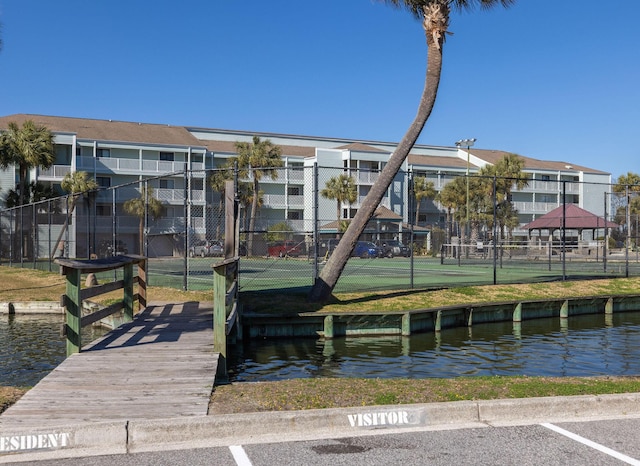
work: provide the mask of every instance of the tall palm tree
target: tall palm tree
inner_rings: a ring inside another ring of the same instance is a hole
[[[144,224],[145,214],[149,217],[156,219],[160,218],[164,212],[162,202],[153,196],[153,188],[149,186],[146,188],[142,186],[139,197],[130,199],[125,202],[123,206],[126,212],[139,218],[139,253],[144,255]]]
[[[236,142],[235,146],[238,154],[236,158],[238,164],[239,176],[242,178],[249,178],[252,180],[253,192],[257,194],[252,197],[252,202],[248,241],[248,252],[253,255],[253,236],[255,229],[255,223],[259,207],[259,200],[260,196],[259,183],[263,176],[269,176],[273,180],[278,179],[278,172],[276,169],[283,166],[283,162],[281,158],[281,148],[273,143],[269,140],[262,140],[257,136],[253,136],[253,143],[240,142]]]
[[[209,185],[214,192],[218,193],[219,197],[217,220],[216,228],[215,239],[220,239],[220,233],[222,222],[224,215],[224,204],[226,185],[227,181],[233,180],[233,165],[226,164],[221,167],[215,169],[209,174],[208,179]]]
[[[52,133],[43,125],[38,125],[31,120],[26,120],[21,127],[16,122],[9,122],[7,130],[0,133],[0,167],[5,169],[12,165],[18,166],[20,206],[28,202],[27,189],[29,170],[36,167],[49,168],[54,164],[56,155],[54,148]]]
[[[415,225],[418,225],[418,220],[421,201],[424,199],[434,199],[437,194],[433,181],[427,181],[426,177],[422,176],[416,176],[413,181],[413,187],[416,204],[415,221]]]
[[[97,189],[98,185],[94,178],[90,178],[88,173],[83,171],[68,172],[60,183],[63,190],[71,194],[70,198],[68,199],[67,214],[63,225],[51,251],[50,257],[53,258],[57,249],[68,226],[71,217],[78,201],[83,194]]]
[[[340,242],[319,275],[309,295],[309,300],[313,302],[327,301],[346,264],[357,241],[413,146],[420,134],[433,108],[435,102],[441,74],[443,49],[445,38],[448,33],[451,6],[460,10],[470,9],[476,6],[486,9],[499,5],[506,7],[513,4],[516,0],[380,0],[393,6],[406,9],[416,18],[422,21],[427,43],[427,66],[424,87],[416,115],[408,130],[385,166],[363,202]]]
[[[466,218],[466,180],[463,176],[458,176],[444,186],[444,187],[438,195],[438,200],[447,211],[447,242],[451,243],[452,229],[453,224],[452,219],[456,220],[460,225]]]
[[[320,191],[321,196],[330,200],[336,200],[337,208],[337,219],[338,229],[339,229],[341,217],[341,207],[343,203],[353,204],[357,199],[357,190],[356,183],[353,177],[347,174],[341,174],[341,175],[330,178],[326,183],[324,188]]]

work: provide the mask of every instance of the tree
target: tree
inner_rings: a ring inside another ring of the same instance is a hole
[[[208,180],[212,190],[218,193],[219,197],[217,221],[215,239],[220,239],[220,230],[225,211],[224,209],[224,205],[226,186],[227,181],[233,180],[233,165],[226,164],[221,167],[214,170],[209,174]]]
[[[56,198],[57,194],[51,185],[46,185],[39,182],[32,182],[27,185],[27,190],[26,203],[39,203],[44,200]],[[11,208],[19,206],[21,196],[20,195],[19,186],[16,186],[16,189],[9,190],[5,199],[5,205],[7,208]],[[45,209],[47,208],[39,207],[41,209]]]
[[[133,198],[126,201],[123,206],[126,212],[132,215],[139,217],[139,250],[140,254],[144,254],[144,223],[145,215],[154,219],[162,217],[164,210],[162,203],[153,196],[153,188],[150,185],[146,188],[142,186],[139,198]]]
[[[259,200],[260,196],[259,183],[263,176],[270,176],[272,180],[278,179],[278,173],[276,169],[283,166],[283,162],[281,158],[281,148],[267,140],[262,141],[258,136],[253,136],[253,143],[236,142],[235,145],[238,155],[235,159],[238,164],[239,176],[243,178],[250,178],[252,181],[253,191],[251,211],[248,242],[248,252],[253,255],[253,237],[255,229],[255,223],[259,206]],[[234,159],[230,161],[233,163]]]
[[[16,122],[10,122],[6,131],[0,133],[0,167],[5,169],[12,165],[17,166],[19,179],[19,205],[23,205],[28,202],[27,189],[28,171],[35,167],[50,168],[55,161],[55,153],[52,134],[44,125],[37,125],[31,120],[26,120],[20,128]]]
[[[434,199],[437,194],[433,181],[427,181],[426,177],[422,176],[416,176],[413,181],[413,188],[416,205],[415,221],[415,225],[418,225],[418,219],[420,207],[420,204],[423,199]]]
[[[498,5],[506,7],[513,4],[516,0],[381,0],[396,7],[408,10],[414,17],[421,20],[425,32],[427,47],[427,66],[424,87],[416,115],[411,125],[370,190],[335,250],[323,268],[310,291],[309,298],[310,302],[320,302],[328,299],[344,268],[359,237],[368,223],[420,134],[434,106],[441,74],[443,46],[448,31],[451,5],[460,10],[470,9],[475,6],[485,9]]]
[[[88,172],[79,171],[67,173],[61,183],[62,189],[71,195],[68,199],[66,218],[51,252],[50,257],[53,258],[60,244],[63,235],[68,227],[69,222],[78,201],[82,195],[91,191],[94,191],[99,187],[95,179],[89,177]]]
[[[447,214],[447,243],[451,242],[453,224],[452,219],[456,220],[459,224],[466,219],[466,180],[463,176],[458,176],[445,185],[437,197],[442,206],[446,208]]]
[[[324,188],[320,192],[321,196],[330,200],[336,200],[337,208],[337,214],[338,230],[340,226],[341,212],[341,207],[343,203],[353,204],[357,199],[357,190],[356,183],[352,176],[345,174],[341,174],[341,175],[330,178],[326,183]]]

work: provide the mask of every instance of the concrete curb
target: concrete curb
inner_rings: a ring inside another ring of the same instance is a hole
[[[561,422],[640,417],[640,393],[614,395],[579,396],[449,402],[412,405],[394,405],[299,411],[269,412],[148,420],[43,428],[41,432],[3,431],[0,435],[0,463],[30,461],[45,459],[195,448],[340,437],[347,437],[422,430],[432,430],[505,425],[524,425],[545,422]],[[22,441],[24,445],[35,442],[39,436],[49,434],[68,434],[66,445],[56,448],[46,448],[7,452],[8,448]]]

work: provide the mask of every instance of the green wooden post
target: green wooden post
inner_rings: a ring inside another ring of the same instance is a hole
[[[438,310],[436,313],[435,323],[434,326],[434,330],[435,332],[439,332],[441,331],[442,315],[442,310]]]
[[[521,322],[522,320],[522,314],[521,316],[522,310],[522,303],[518,303],[515,308],[513,312],[513,322]]]
[[[334,324],[333,326],[334,319],[333,315],[327,315],[324,319],[324,338],[330,339],[334,338]]]
[[[411,314],[409,313],[404,313],[402,316],[402,328],[401,332],[402,336],[410,336],[411,334]]]
[[[565,300],[562,305],[560,312],[560,317],[561,319],[565,319],[569,317],[569,304],[568,300]]]
[[[605,305],[605,314],[613,314],[613,297],[609,297]]]
[[[214,323],[214,348],[220,355],[218,366],[218,373],[223,378],[227,377],[226,357],[227,355],[226,329],[226,264],[214,265],[214,301],[213,305]]]
[[[133,290],[133,263],[129,263],[124,265],[123,276],[123,281],[124,295],[123,300],[124,318],[125,322],[131,322],[133,319],[133,303],[134,299]]]
[[[65,302],[66,314],[66,332],[67,340],[66,344],[67,352],[67,356],[81,351],[81,313],[82,305],[80,296],[81,276],[81,269],[65,268],[65,273],[67,278],[66,287],[66,298]]]

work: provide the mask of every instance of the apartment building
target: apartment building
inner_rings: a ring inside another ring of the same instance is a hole
[[[118,237],[125,240],[130,251],[138,253],[139,218],[122,216],[122,204],[128,199],[138,196],[142,181],[153,179],[154,194],[165,206],[165,215],[148,225],[147,234],[155,238],[152,255],[180,255],[183,232],[198,238],[211,238],[218,195],[207,183],[207,171],[220,166],[229,158],[235,156],[235,142],[251,142],[254,135],[268,140],[282,148],[283,165],[275,179],[264,177],[260,182],[262,205],[255,230],[264,231],[271,223],[286,222],[294,231],[307,235],[314,230],[316,216],[322,232],[335,235],[338,211],[341,219],[351,219],[395,148],[395,143],[293,135],[54,116],[17,114],[0,117],[0,130],[7,128],[9,122],[21,123],[30,119],[49,128],[54,135],[56,158],[54,165],[47,169],[36,168],[31,171],[29,180],[52,184],[58,190],[65,174],[74,171],[86,171],[104,188],[126,185],[117,190],[102,190],[95,201],[94,226],[97,234],[109,235],[117,229]],[[423,201],[417,209],[409,206],[407,174],[426,176],[439,191],[456,176],[476,173],[483,165],[496,163],[506,153],[501,151],[459,147],[416,145],[381,202],[396,230],[388,234],[400,235],[408,222],[416,220],[419,228],[444,227],[445,212],[436,201]],[[609,173],[568,162],[546,161],[522,156],[530,181],[528,186],[514,193],[513,202],[523,225],[559,206],[563,198],[597,215],[604,214],[604,193],[610,190],[611,177]],[[336,202],[318,195],[314,189],[321,190],[329,178],[347,172],[356,180],[357,199],[354,203],[336,208]],[[15,170],[0,171],[0,198],[15,187]],[[92,248],[78,238],[71,254],[80,256]],[[528,232],[517,229],[513,234],[524,240]],[[69,234],[80,236],[77,226]],[[80,219],[83,213],[81,205],[76,214]]]

